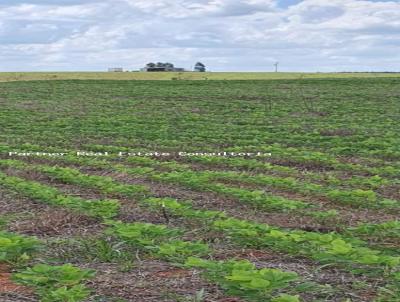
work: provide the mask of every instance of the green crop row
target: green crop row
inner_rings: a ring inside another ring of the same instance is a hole
[[[399,176],[399,170],[400,166],[385,166],[383,162],[376,167],[369,167],[359,164],[353,164],[343,163],[339,161],[334,157],[318,152],[311,152],[307,150],[300,151],[293,148],[285,148],[279,145],[275,145],[252,152],[257,152],[262,151],[266,153],[270,153],[274,156],[266,159],[277,159],[284,158],[299,164],[320,165],[326,163],[328,171],[336,167],[339,171],[351,172],[364,174],[367,173],[371,175],[373,183],[379,176],[381,182],[393,183],[397,179],[385,178],[381,176],[395,177]],[[251,158],[234,157],[206,156],[190,156],[181,158],[185,162],[197,162],[212,167],[219,166],[219,165],[250,170],[264,171],[294,176],[300,176],[321,181],[321,172],[317,173],[310,171],[306,173],[301,173],[298,169]],[[121,146],[95,145],[86,145],[87,150],[92,150],[96,152],[127,152],[136,152],[132,148],[128,148]],[[337,182],[344,182],[344,185],[359,185],[365,177],[354,175],[355,180],[354,182],[341,179],[337,179],[333,177],[324,179],[329,184],[337,184]],[[227,151],[238,152],[242,152],[243,148],[228,148]],[[149,162],[145,160],[141,163],[146,163],[151,164],[151,158]],[[139,160],[132,157],[128,157],[134,161]],[[367,181],[365,185],[371,185],[371,182]],[[143,153],[143,148],[139,150]],[[215,150],[210,150],[210,152],[215,152]],[[309,161],[305,160],[309,157]]]
[[[289,167],[281,166],[249,158],[210,157],[202,157],[190,156],[182,159],[187,162],[197,162],[212,167],[220,165],[236,168],[242,168],[259,171],[265,171],[287,175],[294,177],[300,177],[303,179],[309,179],[337,187],[354,187],[358,188],[361,186],[367,190],[376,189],[384,185],[393,184],[399,184],[396,179],[383,178],[375,173],[380,171],[369,171],[372,176],[362,176],[352,175],[350,179],[336,177],[334,172],[317,173],[310,171],[301,174],[299,170]],[[96,152],[134,152],[130,148],[100,145],[93,145],[87,145],[88,150]],[[179,164],[173,165],[172,162],[169,164],[159,164],[160,168],[179,169],[179,166],[187,169],[191,166]],[[152,165],[152,159],[140,157],[142,158],[129,158],[129,160],[139,162],[144,165]],[[26,144],[21,146],[23,151],[24,149],[33,151],[44,149],[34,145]],[[0,149],[4,152],[13,150],[9,146],[3,145]],[[319,186],[316,184],[306,182],[304,185]],[[55,151],[60,151],[59,149],[49,148]],[[398,170],[396,167],[394,170]]]
[[[239,188],[231,187],[218,183],[214,183],[210,182],[210,178],[206,173],[198,174],[191,172],[180,172],[158,173],[151,168],[142,170],[133,168],[129,168],[122,165],[113,165],[112,168],[122,172],[132,173],[136,175],[141,174],[158,181],[177,183],[188,187],[192,189],[210,191],[235,198],[240,201],[250,203],[265,209],[280,210],[293,210],[305,208],[309,206],[304,202],[295,200],[291,200],[281,197],[268,194],[262,191],[253,191]],[[22,162],[13,160],[0,160],[0,165],[23,169],[34,169],[66,182],[86,186],[90,186],[101,190],[106,193],[111,192],[123,193],[124,190],[137,193],[145,194],[146,189],[140,186],[130,186],[124,187],[115,183],[106,177],[104,181],[100,176],[82,176],[79,172],[69,168],[27,165]],[[93,163],[94,159],[86,162]]]
[[[8,176],[4,173],[0,171],[0,185],[17,192],[20,194],[38,201],[53,205],[63,206],[90,216],[105,218],[110,218],[116,216],[120,206],[118,200],[87,200],[77,197],[63,195],[60,191],[52,187],[35,182],[26,180],[21,178]]]
[[[303,181],[299,181],[291,177],[279,177],[261,174],[250,174],[242,172],[226,171],[193,171],[185,165],[174,162],[161,162],[149,158],[131,157],[127,159],[128,162],[155,168],[168,169],[174,171],[172,172],[157,175],[156,179],[166,180],[177,179],[180,184],[185,184],[195,188],[196,183],[202,183],[208,189],[212,189],[211,182],[220,180],[225,181],[232,181],[260,185],[264,185],[300,193],[305,194],[312,194],[318,196],[324,196],[329,198],[334,201],[345,204],[368,207],[375,206],[392,206],[397,207],[399,203],[395,200],[383,199],[379,200],[377,195],[374,191],[357,189],[353,190],[345,190],[331,189],[322,185]],[[181,177],[184,181],[179,181]],[[380,179],[378,175],[375,179]]]
[[[110,177],[105,176],[85,175],[83,178],[81,174],[77,169],[65,168],[56,166],[36,165],[30,165],[22,161],[14,160],[8,159],[10,160],[0,160],[0,167],[10,167],[18,169],[27,170],[31,169],[42,172],[56,179],[72,184],[79,184],[80,186],[94,188],[98,189],[107,194],[122,194],[129,197],[139,196],[149,193],[146,187],[138,185],[121,185],[117,183]]]
[[[82,269],[75,267],[70,264],[66,264],[61,266],[52,266],[45,264],[38,264],[36,265],[14,274],[13,275],[13,279],[18,283],[35,289],[35,293],[39,296],[41,302],[75,302],[86,301],[90,294],[90,290],[84,285],[84,282],[94,277],[95,271],[86,269]]]
[[[277,144],[266,146],[260,146],[256,148],[250,148],[247,152],[254,152],[271,153],[271,156],[266,158],[271,161],[278,161],[284,158],[295,166],[297,165],[314,166],[321,167],[328,170],[331,169],[350,172],[391,177],[399,177],[400,173],[397,165],[393,166],[388,165],[384,166],[370,167],[365,165],[342,162],[335,157],[329,154],[317,151],[311,151],[307,149],[298,149]],[[272,171],[287,173],[299,172],[292,167],[289,167],[249,158],[225,158],[221,157],[217,159],[214,157],[188,157],[189,160],[198,161],[202,163],[212,162],[214,163],[218,162],[232,165],[237,167],[256,168],[260,168]],[[126,151],[132,151],[131,149],[123,147],[96,145],[88,145],[90,150],[115,152]],[[232,147],[224,149],[229,152],[243,152],[243,147]]]
[[[348,190],[332,188],[306,181],[299,181],[292,177],[280,177],[261,174],[251,174],[235,172],[231,171],[227,172],[209,171],[196,171],[196,175],[200,173],[205,173],[211,180],[227,180],[244,182],[252,184],[265,185],[271,186],[304,194],[310,194],[327,197],[336,202],[357,206],[370,207],[378,206],[393,207],[398,207],[398,201],[382,198],[370,189],[375,189],[383,185],[394,184],[398,181],[388,180],[377,175],[370,177],[362,177],[354,176],[348,180],[338,179],[332,175],[330,175],[322,180],[336,187],[339,185],[344,186],[356,186],[361,185],[367,188],[367,190],[356,189],[354,190]],[[127,161],[142,166],[153,167],[170,171],[180,171],[188,173],[192,172],[190,166],[172,161],[166,162],[162,162],[146,157],[128,157]],[[211,163],[220,162],[240,162],[253,165],[271,165],[250,159],[214,157],[191,157],[188,159]],[[113,151],[118,150],[117,147],[93,145],[95,151],[102,150]],[[313,174],[315,179],[321,180],[320,174],[310,173],[306,173],[306,178]],[[130,150],[121,146],[120,150]],[[69,156],[68,159],[73,161],[73,156]],[[81,159],[84,161],[88,159]]]
[[[365,176],[352,175],[350,179],[340,178],[336,177],[332,174],[336,174],[341,171],[332,171],[319,172],[307,171],[305,174],[296,168],[274,164],[264,161],[257,160],[253,158],[229,157],[209,156],[190,156],[188,157],[182,157],[181,160],[186,163],[199,163],[214,168],[219,166],[226,167],[230,167],[236,169],[242,169],[258,171],[265,171],[287,176],[299,177],[325,183],[329,185],[341,185],[347,187],[356,187],[363,186],[369,189],[374,189],[386,184],[396,184],[399,182],[395,179],[385,178],[372,172],[380,172],[377,170],[372,170],[368,172],[373,176]],[[86,145],[86,149],[101,152],[120,152],[122,151],[127,153],[135,151],[130,148],[101,145]],[[151,165],[152,160],[148,161],[146,159],[141,162]],[[380,168],[386,164],[382,161],[378,161]],[[398,165],[389,170],[399,170],[400,166]],[[140,161],[140,159],[136,159],[133,157],[129,157],[134,161]],[[327,174],[327,178],[323,176]]]
[[[349,228],[349,233],[365,236],[372,236],[384,239],[387,238],[400,238],[400,221],[395,220],[393,221],[389,221],[382,223],[377,224],[369,223],[362,224],[356,227]]]
[[[11,233],[2,231],[0,233],[0,262],[6,262],[12,264],[23,262],[30,259],[33,253],[39,249],[41,245],[39,241],[35,238]]]
[[[182,185],[194,190],[214,192],[225,196],[232,197],[242,202],[253,204],[261,208],[279,211],[287,211],[305,208],[311,206],[303,201],[292,200],[282,197],[269,194],[262,191],[244,189],[240,188],[232,187],[219,183],[212,183],[207,175],[207,172],[200,174],[189,172],[179,172],[159,173],[154,171],[151,176],[152,179],[159,181],[172,183]],[[129,174],[129,169],[126,170]]]
[[[396,257],[385,255],[378,251],[367,248],[362,241],[345,237],[335,233],[325,234],[295,230],[286,230],[263,224],[228,217],[223,213],[213,212],[213,215],[206,215],[208,217],[213,220],[211,225],[214,229],[222,231],[236,242],[242,245],[256,247],[260,248],[267,247],[286,252],[302,255],[310,256],[316,260],[323,262],[350,265],[358,263],[364,265],[381,266],[391,268],[398,268],[400,264],[400,257]],[[191,218],[204,217],[205,215],[197,214],[199,210],[194,210],[189,201],[181,203],[174,199],[168,198],[151,198],[143,201],[151,207],[166,208],[174,214]]]
[[[218,183],[213,183],[213,181],[232,181],[236,182],[270,186],[272,187],[308,195],[309,194],[326,197],[335,202],[362,207],[376,207],[380,206],[395,207],[399,206],[398,201],[386,199],[378,200],[377,194],[370,190],[363,190],[359,189],[351,190],[344,190],[330,189],[316,184],[300,182],[292,178],[281,178],[264,175],[248,175],[243,173],[231,172],[214,172],[212,171],[198,172],[187,171],[183,172],[178,171],[176,172],[153,174],[153,178],[157,180],[172,182],[187,186],[193,189],[210,190],[215,192],[234,196],[240,200],[247,200],[246,196],[240,197],[250,190],[230,188]],[[289,202],[286,198],[287,209],[293,209],[305,207],[307,203]],[[281,208],[281,203],[279,199],[276,204]],[[254,195],[254,199],[259,199],[260,197]]]
[[[142,196],[148,193],[148,189],[146,187],[139,185],[123,185],[115,183],[111,177],[97,176],[93,175],[82,177],[78,170],[69,168],[65,168],[54,166],[55,167],[45,166],[36,166],[37,170],[57,179],[63,181],[73,184],[79,184],[80,186],[94,188],[98,189],[107,194],[122,194],[128,197]]]
[[[397,206],[397,201],[385,199],[379,201],[375,192],[368,190],[363,190],[359,189],[353,190],[344,190],[330,189],[318,184],[304,182],[300,182],[293,178],[289,177],[284,178],[260,174],[255,175],[230,171],[231,172],[205,171],[195,171],[190,170],[189,166],[173,162],[161,162],[145,157],[130,157],[126,160],[139,166],[166,169],[173,172],[156,174],[156,171],[147,170],[143,170],[144,174],[151,172],[154,179],[165,181],[176,181],[180,184],[187,185],[194,189],[213,189],[217,192],[231,194],[236,197],[248,193],[248,190],[239,190],[242,192],[234,192],[228,188],[221,187],[221,184],[217,184],[213,187],[210,182],[217,180],[226,180],[243,182],[261,185],[266,185],[305,194],[312,194],[321,196],[325,196],[335,201],[346,204],[369,207],[374,206]],[[290,202],[286,202],[288,208],[297,208]],[[123,169],[121,165],[117,165],[116,169]],[[242,200],[247,200],[246,196],[242,196]],[[278,201],[278,208],[282,203]],[[254,199],[260,199],[259,195]],[[135,173],[141,172],[136,169]],[[92,164],[94,160],[89,160]],[[258,195],[256,190],[254,195]],[[83,159],[79,161],[87,161]]]
[[[255,175],[231,171],[227,172],[219,171],[192,171],[187,165],[183,165],[176,162],[162,162],[144,157],[129,157],[128,162],[141,166],[163,169],[167,169],[169,172],[161,173],[152,170],[151,177],[156,180],[178,183],[197,190],[208,190],[234,197],[242,201],[252,201],[262,207],[269,207],[273,209],[294,209],[306,207],[306,203],[285,199],[284,198],[270,195],[265,198],[266,202],[262,201],[265,193],[260,191],[252,191],[230,187],[217,183],[212,183],[218,180],[240,182],[259,185],[265,185],[285,190],[301,193],[327,197],[333,201],[354,206],[367,207],[398,207],[399,203],[395,200],[383,199],[379,199],[376,193],[370,190],[363,190],[359,189],[351,190],[346,190],[330,189],[321,185],[302,181],[302,182],[290,177],[285,178],[260,174]],[[88,185],[99,188],[106,192],[121,193],[122,189],[133,196],[146,193],[146,189],[140,186],[127,186],[122,188],[110,178],[94,176],[87,177],[80,179],[78,173],[72,169],[46,166],[32,166],[31,168],[41,171],[56,178],[61,180],[68,179],[69,183]],[[9,166],[13,166],[17,168],[29,168],[30,166],[20,161],[12,160],[0,160],[0,165]],[[117,165],[117,169],[123,169],[121,165]],[[135,174],[139,171],[135,169]],[[150,174],[146,171],[146,175]]]

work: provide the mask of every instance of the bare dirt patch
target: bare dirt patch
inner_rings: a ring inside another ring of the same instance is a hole
[[[145,302],[149,301],[154,302],[158,301],[167,302],[176,302],[180,298],[193,298],[197,292],[203,288],[206,294],[206,301],[211,302],[216,302],[223,298],[226,298],[217,286],[207,283],[197,272],[188,270],[182,270],[164,262],[152,260],[144,260],[146,261],[137,262],[135,267],[130,272],[121,272],[114,264],[99,264],[91,267],[97,271],[97,277],[89,283],[90,287],[95,289],[96,294],[100,296],[119,297],[134,302],[141,301]]]
[[[59,236],[61,235],[66,236],[92,234],[101,232],[103,228],[97,219],[91,218],[84,215],[75,214],[63,209],[50,208],[38,213],[37,213],[32,217],[28,219],[19,219],[8,224],[8,230],[29,235],[34,235],[42,237],[45,236]]]
[[[23,215],[35,213],[39,213],[44,210],[50,207],[49,206],[21,197],[16,194],[11,192],[7,192],[6,190],[0,188],[0,216],[11,215]]]
[[[389,185],[381,187],[377,192],[386,198],[387,198],[399,201],[400,203],[400,184],[392,184],[394,185]]]
[[[0,263],[0,301],[5,302],[11,301],[15,302],[20,301],[35,301],[33,294],[33,290],[29,288],[15,283],[11,278],[12,274],[11,271],[11,267],[3,263]],[[14,300],[12,296],[16,295],[20,297]]]

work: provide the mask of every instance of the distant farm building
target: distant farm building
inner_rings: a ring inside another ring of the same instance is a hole
[[[120,67],[114,68],[116,67],[112,68],[108,68],[108,72],[123,72],[123,68],[118,68]]]
[[[175,67],[172,63],[163,63],[160,62],[156,63],[147,63],[145,67],[141,69],[141,71],[148,72],[182,72],[186,70],[183,68],[179,68]]]

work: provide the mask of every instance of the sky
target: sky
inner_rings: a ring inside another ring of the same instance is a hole
[[[279,71],[329,72],[346,71],[400,71],[400,0],[387,1],[367,0],[68,0],[0,0],[0,71],[104,71],[111,67],[122,67],[127,70],[137,70],[149,62],[172,62],[178,67],[191,68],[198,61],[203,62],[210,71],[274,71],[274,62],[279,62]]]

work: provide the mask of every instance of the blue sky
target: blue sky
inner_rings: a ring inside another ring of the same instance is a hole
[[[111,67],[123,67],[129,70],[138,69],[150,61],[170,61],[181,67],[190,68],[196,61],[202,61],[212,71],[272,71],[274,62],[279,61],[281,71],[400,71],[400,0],[386,1],[356,0],[87,0],[0,0],[0,71],[101,71]]]

